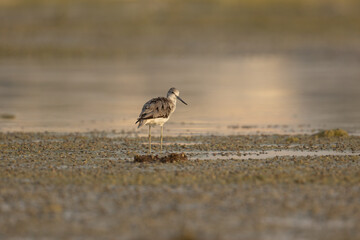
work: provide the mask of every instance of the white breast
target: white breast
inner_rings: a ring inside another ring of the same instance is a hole
[[[145,125],[149,125],[154,126],[156,125],[163,126],[163,124],[167,122],[170,119],[168,118],[156,118],[154,119],[147,119]]]

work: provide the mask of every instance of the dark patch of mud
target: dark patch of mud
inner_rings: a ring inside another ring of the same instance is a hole
[[[161,157],[160,157],[157,155],[135,155],[134,158],[134,162],[147,163],[154,163],[159,162],[164,163],[183,162],[188,161],[188,158],[186,154],[184,153],[179,153],[181,154],[175,153],[169,153],[171,154]]]

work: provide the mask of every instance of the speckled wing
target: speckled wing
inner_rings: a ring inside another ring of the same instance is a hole
[[[172,103],[166,98],[162,97],[157,97],[159,98],[154,98],[145,103],[144,105],[137,121],[138,122],[142,120],[157,118],[168,118],[171,112],[172,107]]]

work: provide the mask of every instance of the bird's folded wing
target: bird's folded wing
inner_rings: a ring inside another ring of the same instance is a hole
[[[162,118],[168,118],[171,112],[171,104],[167,98],[162,97],[158,97],[150,100],[146,103],[144,105],[142,111],[139,116],[139,119],[143,119]]]

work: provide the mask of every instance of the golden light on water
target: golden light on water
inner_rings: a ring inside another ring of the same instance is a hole
[[[359,69],[355,70],[347,62],[342,68],[333,66],[342,63],[330,61],[314,69],[313,63],[282,56],[263,56],[196,59],[179,58],[144,61],[119,61],[111,63],[89,62],[85,64],[70,65],[26,63],[22,65],[2,64],[0,77],[13,79],[12,83],[4,83],[1,89],[3,101],[16,117],[13,121],[6,120],[1,127],[7,130],[22,130],[89,131],[94,129],[103,130],[136,130],[134,123],[144,103],[152,97],[165,96],[168,89],[174,86],[180,90],[180,95],[189,105],[178,104],[177,110],[168,123],[172,127],[165,130],[175,134],[186,131],[195,133],[214,132],[225,132],[229,125],[250,125],[254,126],[281,125],[296,126],[300,124],[322,124],[325,117],[330,125],[334,123],[355,126],[358,112],[357,97]],[[341,69],[346,69],[347,76],[340,79]]]
[[[280,0],[234,1],[92,1],[2,1],[0,31],[0,57],[2,61],[0,67],[0,95],[2,113],[15,115],[14,120],[2,119],[1,130],[39,130],[80,131],[121,129],[135,131],[133,123],[145,102],[153,97],[164,96],[170,87],[177,87],[190,106],[179,106],[169,124],[173,124],[172,129],[206,132],[220,132],[229,125],[269,125],[328,124],[340,127],[357,126],[359,117],[359,70],[358,66],[359,46],[359,2],[350,0],[338,1],[284,1]]]
[[[296,107],[293,103],[294,92],[288,84],[292,74],[287,71],[286,60],[279,57],[257,57],[253,58],[241,58],[231,59],[219,62],[219,66],[214,66],[215,70],[211,73],[217,76],[216,83],[213,83],[213,90],[205,93],[210,104],[204,106],[215,119],[222,119],[222,121],[232,121],[236,120],[248,124],[263,124],[265,119],[270,123],[282,123],[291,121],[292,124],[297,123],[291,118],[291,114],[296,111]]]

